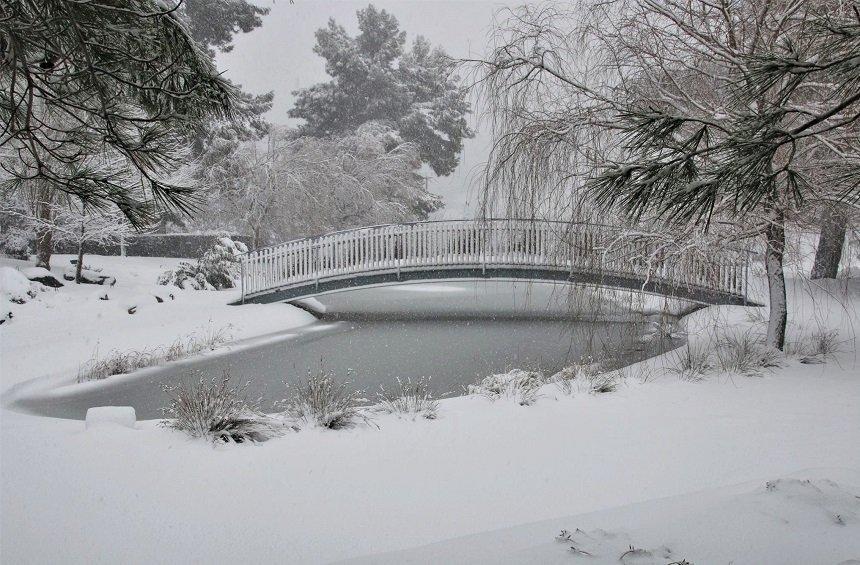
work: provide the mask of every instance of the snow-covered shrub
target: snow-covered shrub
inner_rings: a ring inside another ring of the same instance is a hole
[[[332,376],[323,372],[314,375],[310,374],[304,384],[296,388],[291,396],[282,403],[286,415],[296,421],[330,429],[341,429],[353,427],[361,421],[369,423],[370,419],[362,408],[364,401],[359,391],[350,391],[348,382],[337,383]]]
[[[674,352],[670,358],[672,363],[667,369],[676,374],[683,380],[697,381],[703,379],[705,374],[713,369],[713,364],[711,358],[711,353],[707,348],[689,343]]]
[[[505,373],[491,375],[468,387],[467,392],[471,395],[482,395],[491,400],[496,400],[502,398],[515,400],[519,404],[525,406],[533,404],[538,398],[538,389],[549,381],[539,372],[514,369]]]
[[[434,398],[425,380],[421,378],[415,381],[397,378],[397,383],[399,390],[389,392],[382,387],[382,391],[378,394],[379,402],[377,409],[382,412],[397,415],[401,417],[410,417],[414,419],[419,416],[426,419],[435,419],[437,415],[438,403]]]
[[[185,433],[194,438],[207,438],[216,441],[241,443],[247,441],[262,442],[281,434],[285,428],[272,418],[261,413],[258,408],[247,400],[244,387],[234,387],[229,384],[230,377],[226,373],[221,380],[206,381],[202,378],[195,384],[190,386],[180,385],[165,387],[165,391],[172,396],[170,403],[164,410],[166,419],[162,425]]]
[[[715,353],[718,365],[721,371],[751,376],[760,375],[763,369],[778,367],[779,351],[766,346],[763,338],[749,331],[748,331],[741,334],[726,334],[718,341]]]
[[[215,290],[215,286],[211,284],[207,281],[205,273],[201,270],[200,263],[194,264],[187,262],[181,262],[176,269],[166,271],[158,277],[157,283],[161,285],[173,285],[183,289],[202,290]]]
[[[10,228],[0,236],[0,249],[2,249],[3,253],[15,259],[28,260],[31,249],[31,232],[23,228],[15,226]]]
[[[234,241],[228,237],[221,237],[213,247],[205,252],[196,264],[182,261],[176,269],[166,271],[159,276],[157,282],[161,285],[174,285],[183,289],[206,290],[217,290],[234,288],[239,273],[240,255],[247,252],[247,248],[242,242]]]

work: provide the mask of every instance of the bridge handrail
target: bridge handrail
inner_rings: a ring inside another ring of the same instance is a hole
[[[595,223],[496,218],[489,219],[441,220],[361,227],[293,240],[253,251],[241,256],[241,275],[242,297],[289,286],[380,271],[423,270],[469,265],[484,269],[505,266],[531,266],[571,272],[584,271],[685,285],[738,296],[746,296],[749,255],[745,252],[737,253],[742,257],[719,251],[710,253],[707,260],[690,252],[672,256],[672,262],[662,260],[657,250],[649,250],[650,241],[632,239],[616,248],[603,245],[611,241],[607,236],[626,231],[623,227]]]
[[[419,220],[408,222],[377,224],[328,232],[296,238],[280,243],[258,248],[245,254],[251,254],[258,251],[282,247],[289,244],[311,240],[316,240],[324,237],[351,232],[358,232],[377,228],[444,223],[469,223],[478,224],[488,222],[504,221],[508,222],[541,223],[566,226],[579,225],[612,228],[618,228],[609,224],[575,221],[570,222],[561,220],[542,220],[523,218],[485,218],[481,219],[461,219]]]

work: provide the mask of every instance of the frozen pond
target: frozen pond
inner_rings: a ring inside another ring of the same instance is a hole
[[[63,393],[18,401],[20,407],[43,415],[82,419],[88,407],[104,405],[134,405],[139,419],[159,418],[167,400],[162,384],[197,381],[201,376],[210,379],[228,372],[235,384],[249,382],[249,397],[261,397],[264,410],[285,396],[285,384],[304,381],[308,373],[324,370],[366,392],[369,399],[374,400],[381,384],[389,388],[397,377],[429,377],[432,388],[437,395],[457,395],[477,379],[513,368],[534,369],[550,374],[586,356],[608,359],[610,364],[620,366],[664,351],[679,343],[643,337],[649,326],[643,317],[621,321],[598,321],[572,318],[571,314],[530,291],[529,301],[507,290],[501,292],[482,289],[480,297],[467,291],[459,303],[451,289],[464,287],[447,285],[448,292],[414,292],[405,298],[389,297],[382,303],[402,309],[398,315],[381,306],[373,317],[348,311],[357,304],[367,307],[373,296],[328,299],[329,311],[321,321],[288,333],[255,340],[220,354],[210,354],[160,368],[146,369],[135,375],[112,378],[96,383],[64,387]],[[468,312],[462,304],[478,305]]]

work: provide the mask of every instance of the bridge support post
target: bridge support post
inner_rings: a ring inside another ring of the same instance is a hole
[[[240,262],[240,273],[241,295],[241,304],[245,304],[245,276],[246,272],[245,261],[246,257],[243,257]]]

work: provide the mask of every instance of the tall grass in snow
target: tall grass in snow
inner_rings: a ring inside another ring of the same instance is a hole
[[[397,388],[389,391],[383,387],[378,396],[377,410],[384,413],[394,414],[400,417],[421,417],[425,419],[435,419],[437,415],[438,403],[434,398],[425,379],[421,378],[414,381],[410,378],[404,379],[397,378]]]
[[[519,405],[527,406],[536,402],[539,396],[538,389],[548,382],[544,375],[538,372],[515,369],[506,373],[491,375],[467,387],[467,393],[471,395],[481,395],[491,400],[506,399],[514,399]]]
[[[201,378],[198,382],[190,386],[182,385],[166,386],[165,391],[172,396],[170,403],[164,410],[165,416],[164,426],[183,432],[194,438],[208,438],[214,441],[242,443],[246,441],[259,442],[267,440],[280,434],[284,428],[273,419],[261,413],[256,405],[246,398],[245,387],[235,387],[230,385],[230,377],[226,373],[221,380],[207,381]]]
[[[763,338],[750,331],[740,334],[728,334],[718,341],[715,353],[717,364],[722,371],[750,376],[756,376],[761,374],[762,370],[779,366],[779,350],[767,347]]]
[[[351,391],[348,382],[336,382],[332,376],[324,372],[308,375],[306,382],[294,388],[293,392],[282,404],[286,415],[298,422],[330,429],[340,429],[353,427],[360,422],[370,423],[370,419],[363,409],[365,402],[360,391]]]
[[[106,357],[100,358],[96,355],[79,369],[77,377],[77,383],[95,380],[102,380],[114,375],[125,374],[136,370],[177,360],[204,351],[214,349],[230,340],[230,336],[226,328],[215,329],[210,328],[200,333],[195,333],[183,340],[178,340],[166,347],[146,348],[139,350],[112,351]]]
[[[836,330],[820,330],[794,340],[787,341],[785,351],[787,355],[803,357],[806,356],[816,356],[825,357],[830,356],[840,351],[842,346],[842,342],[839,338],[839,332]]]
[[[711,358],[711,353],[707,348],[700,346],[689,343],[673,352],[670,356],[670,364],[668,370],[678,375],[682,380],[695,381],[702,380],[707,373],[713,369],[713,364]]]

